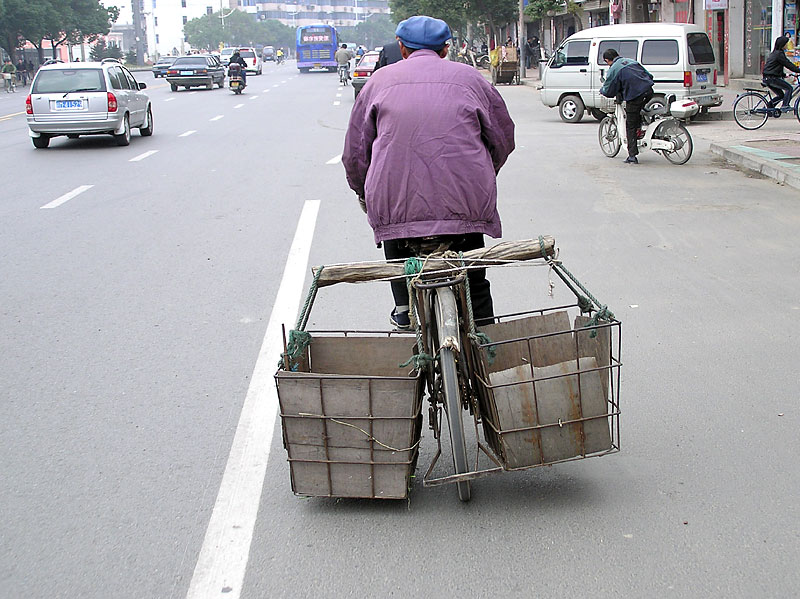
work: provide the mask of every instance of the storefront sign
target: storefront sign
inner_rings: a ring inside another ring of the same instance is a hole
[[[728,0],[704,0],[704,10],[724,10],[728,9]]]

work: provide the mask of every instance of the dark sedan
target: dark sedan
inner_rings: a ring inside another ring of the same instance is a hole
[[[171,87],[172,91],[177,91],[179,87],[189,88],[203,86],[211,90],[216,83],[220,88],[225,86],[225,70],[217,60],[210,56],[204,55],[193,55],[177,58],[167,71],[166,78]]]
[[[371,76],[377,63],[379,56],[379,52],[375,51],[369,51],[363,55],[361,59],[358,63],[353,73],[352,85],[354,90],[354,96],[355,98]]]
[[[173,56],[162,56],[155,62],[152,68],[153,73],[155,78],[161,77],[165,77],[168,69],[177,58]]]

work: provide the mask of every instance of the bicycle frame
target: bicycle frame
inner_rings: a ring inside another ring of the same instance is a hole
[[[671,152],[676,150],[675,143],[668,140],[654,139],[653,135],[660,125],[667,120],[678,120],[671,116],[667,115],[654,117],[648,125],[642,138],[638,140],[637,146],[641,149],[645,148],[650,149],[655,151],[660,150]],[[617,132],[623,147],[627,147],[627,126],[626,128],[627,117],[624,104],[615,104],[615,118],[617,122]]]

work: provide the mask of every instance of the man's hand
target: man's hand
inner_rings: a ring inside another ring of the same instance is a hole
[[[364,196],[359,195],[358,198],[359,203],[362,210],[366,215],[367,212],[366,202]]]

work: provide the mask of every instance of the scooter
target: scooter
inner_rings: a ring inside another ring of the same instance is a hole
[[[677,165],[685,164],[692,156],[693,144],[692,139],[687,129],[678,119],[691,117],[699,111],[699,106],[692,100],[676,101],[674,95],[666,99],[666,106],[656,102],[642,110],[642,128],[638,132],[638,149],[648,148],[662,155],[670,162]],[[608,102],[614,102],[614,111],[601,121],[598,133],[600,148],[607,157],[615,157],[623,146],[627,147],[626,120],[626,113],[623,102],[619,102],[609,99]],[[609,109],[607,104],[604,109]]]
[[[241,65],[237,64],[231,64],[229,67],[229,88],[237,95],[241,94],[246,86],[244,79],[241,72]]]

